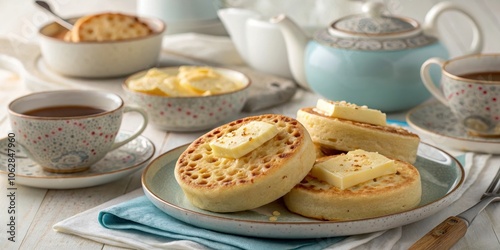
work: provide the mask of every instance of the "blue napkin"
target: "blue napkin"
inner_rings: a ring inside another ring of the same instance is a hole
[[[100,224],[105,227],[110,229],[127,230],[133,230],[165,237],[172,240],[190,240],[206,246],[210,248],[222,250],[227,249],[293,249],[308,250],[323,249],[330,245],[342,240],[347,237],[337,237],[313,239],[275,239],[257,238],[234,235],[213,231],[201,228],[185,223],[170,216],[159,209],[144,196],[142,196],[131,200],[105,209],[100,212],[98,218]]]

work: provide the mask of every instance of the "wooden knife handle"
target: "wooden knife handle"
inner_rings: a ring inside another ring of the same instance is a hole
[[[451,216],[441,223],[434,228],[415,243],[409,248],[410,250],[425,249],[449,249],[464,236],[467,230],[468,224],[464,219],[455,216]]]

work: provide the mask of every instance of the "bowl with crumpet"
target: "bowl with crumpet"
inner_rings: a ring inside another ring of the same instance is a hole
[[[106,12],[87,15],[70,19],[74,24],[71,31],[54,22],[48,23],[39,29],[40,47],[43,62],[49,69],[58,74],[70,77],[87,78],[106,78],[126,76],[157,65],[161,50],[162,39],[166,29],[166,25],[161,19],[140,17],[123,13]]]
[[[129,76],[123,83],[123,88],[126,92],[127,100],[145,109],[149,115],[150,123],[161,130],[183,132],[208,130],[234,119],[241,111],[247,99],[251,82],[246,75],[238,71],[224,68],[200,66],[181,66],[176,67],[152,68]]]

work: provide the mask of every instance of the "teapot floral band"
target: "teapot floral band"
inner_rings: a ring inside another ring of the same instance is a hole
[[[438,41],[435,37],[427,36],[422,33],[418,35],[410,37],[382,38],[372,38],[350,37],[340,37],[332,36],[329,32],[327,27],[315,33],[313,37],[315,41],[323,45],[336,48],[353,50],[376,51],[389,51],[411,49],[429,45]]]

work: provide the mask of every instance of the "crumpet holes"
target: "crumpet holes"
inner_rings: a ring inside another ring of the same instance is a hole
[[[190,159],[193,161],[197,161],[203,158],[203,155],[201,154],[194,154]]]

